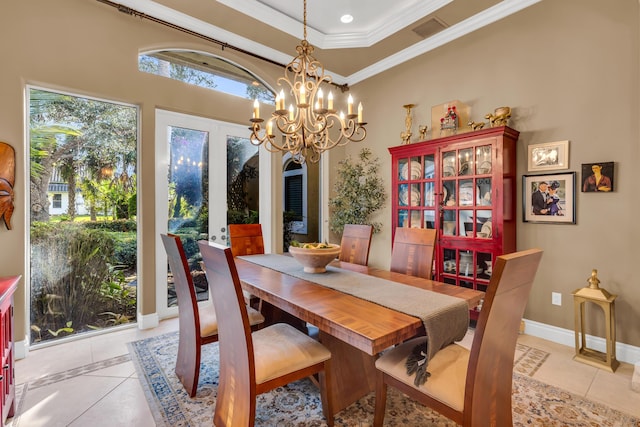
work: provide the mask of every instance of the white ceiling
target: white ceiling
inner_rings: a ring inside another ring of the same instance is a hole
[[[307,40],[316,48],[315,55],[325,66],[336,84],[354,84],[481,28],[543,0],[307,0]],[[202,34],[283,64],[288,63],[295,54],[295,47],[303,37],[303,0],[120,0],[118,3],[140,12]],[[445,28],[426,38],[416,30],[435,21],[445,24]],[[345,12],[355,17],[350,25],[341,23],[340,18]]]
[[[399,31],[407,26],[449,4],[452,0],[307,0],[307,39],[315,46],[322,49],[368,47]],[[262,21],[299,39],[303,38],[303,18],[304,8],[303,1],[265,0],[217,0],[218,2],[249,16],[260,16]],[[353,22],[344,25],[340,20],[341,16],[348,13],[354,17]]]

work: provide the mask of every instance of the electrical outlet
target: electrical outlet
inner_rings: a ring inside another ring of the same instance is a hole
[[[552,292],[552,304],[554,305],[561,306],[562,304],[562,294],[557,292]]]

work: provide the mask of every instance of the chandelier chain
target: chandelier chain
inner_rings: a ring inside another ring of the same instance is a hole
[[[303,16],[303,39],[306,40],[307,38],[307,0],[304,0],[303,5],[304,3]]]

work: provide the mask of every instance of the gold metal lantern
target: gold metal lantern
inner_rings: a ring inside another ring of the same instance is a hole
[[[597,270],[593,269],[590,277],[587,281],[589,286],[577,289],[572,293],[574,297],[575,325],[575,347],[576,353],[573,360],[575,360],[614,372],[620,363],[616,360],[615,301],[618,295],[613,295],[604,289],[599,287],[600,281],[597,276]],[[601,352],[587,347],[585,327],[585,306],[588,301],[603,309],[604,314],[605,326],[606,353]]]

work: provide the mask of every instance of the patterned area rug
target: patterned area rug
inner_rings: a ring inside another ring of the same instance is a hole
[[[177,426],[184,427],[211,426],[218,382],[218,343],[203,347],[203,361],[198,392],[195,398],[189,397],[174,373],[177,345],[177,332],[129,343],[129,349],[157,426],[162,427]],[[640,420],[600,404],[530,378],[548,357],[548,353],[518,343],[515,359],[513,395],[514,426],[640,426]],[[256,426],[326,426],[322,415],[319,391],[309,380],[302,380],[257,397]],[[406,398],[401,394],[390,388],[384,426],[455,426],[455,424],[431,410]],[[372,392],[335,416],[335,426],[367,427],[372,424],[375,400]]]

